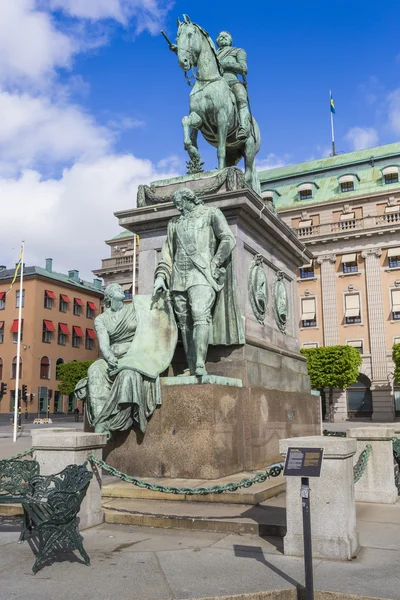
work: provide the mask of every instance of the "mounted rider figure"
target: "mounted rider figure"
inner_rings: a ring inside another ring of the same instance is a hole
[[[247,139],[250,133],[250,116],[248,106],[247,90],[244,83],[237,77],[241,75],[244,81],[248,71],[247,64],[247,54],[243,49],[233,47],[231,34],[223,30],[218,36],[216,40],[218,48],[217,55],[218,61],[223,71],[223,76],[229,86],[235,97],[237,106],[240,126],[237,135],[238,139]]]

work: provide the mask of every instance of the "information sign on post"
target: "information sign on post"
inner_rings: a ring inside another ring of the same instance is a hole
[[[304,554],[305,572],[306,600],[314,600],[313,583],[312,549],[311,532],[310,503],[310,498],[309,477],[320,477],[323,457],[323,448],[313,448],[288,447],[283,475],[288,476],[294,476],[301,477],[301,489],[300,494],[302,501]]]

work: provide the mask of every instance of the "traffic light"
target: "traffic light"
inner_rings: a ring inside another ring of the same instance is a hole
[[[0,397],[3,397],[7,392],[7,384],[3,382],[2,381],[0,388]]]
[[[27,386],[28,385],[24,384],[22,386],[22,400],[25,402],[27,402]]]

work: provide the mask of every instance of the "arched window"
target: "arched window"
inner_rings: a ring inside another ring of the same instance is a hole
[[[41,360],[40,365],[40,379],[50,379],[50,362],[48,357],[44,356]]]
[[[361,416],[367,416],[372,414],[372,394],[370,388],[371,382],[367,376],[360,374],[357,381],[347,388],[347,396],[348,412],[354,416],[360,415]]]
[[[16,377],[17,358],[16,356],[15,356],[12,361],[11,378],[11,379],[15,379]],[[20,358],[20,365],[19,376],[21,379],[22,375],[22,358]]]
[[[3,361],[0,357],[0,381],[3,377]]]
[[[58,358],[56,362],[56,371],[55,376],[56,380],[59,380],[58,373],[58,366],[62,364],[64,364],[64,360],[62,358]]]

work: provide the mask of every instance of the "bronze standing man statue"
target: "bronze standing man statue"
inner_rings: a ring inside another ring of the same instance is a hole
[[[250,133],[250,116],[248,106],[247,90],[244,83],[248,71],[247,64],[247,54],[243,49],[233,47],[231,34],[223,30],[217,37],[216,42],[218,47],[217,56],[219,63],[223,70],[223,75],[235,97],[237,103],[240,126],[237,135],[238,139],[247,139]],[[243,78],[243,82],[238,78],[240,74]]]
[[[173,201],[175,206],[181,214],[177,217],[172,218],[168,225],[167,239],[162,248],[162,258],[155,272],[154,294],[169,288],[171,293],[173,306],[181,332],[190,374],[200,377],[207,374],[205,363],[209,343],[216,344],[244,344],[244,338],[242,325],[237,303],[231,256],[235,243],[235,239],[223,214],[219,209],[211,206],[205,206],[202,200],[192,190],[185,188],[175,192]]]

